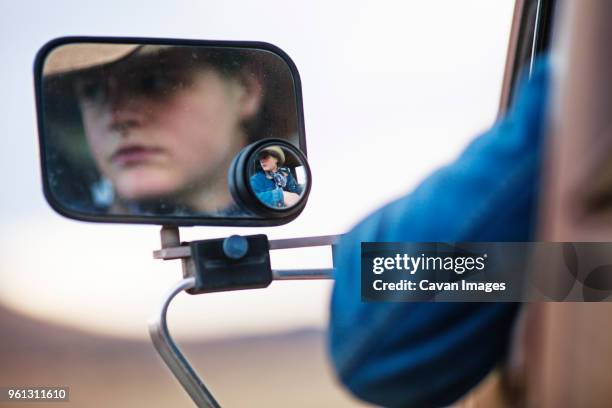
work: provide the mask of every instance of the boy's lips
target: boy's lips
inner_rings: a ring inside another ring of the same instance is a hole
[[[110,156],[110,161],[122,167],[133,165],[145,162],[162,153],[163,149],[157,147],[153,147],[141,145],[126,145],[118,149]]]

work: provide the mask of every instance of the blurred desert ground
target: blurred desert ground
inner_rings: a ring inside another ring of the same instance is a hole
[[[2,332],[0,343],[0,386],[70,386],[70,403],[0,403],[1,407],[10,406],[20,408],[49,406],[54,407],[192,407],[193,403],[171,374],[155,351],[149,339],[131,340],[94,334],[29,318],[0,305],[0,325]],[[222,406],[233,407],[361,407],[366,406],[352,398],[336,384],[325,354],[324,332],[312,329],[264,336],[230,338],[223,340],[177,342]]]

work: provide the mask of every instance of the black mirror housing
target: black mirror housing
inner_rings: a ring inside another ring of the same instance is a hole
[[[274,45],[258,42],[102,37],[65,37],[53,40],[43,46],[36,56],[34,71],[42,177],[45,197],[54,210],[68,218],[95,222],[152,224],[176,226],[208,225],[213,226],[265,226],[282,225],[294,219],[305,206],[310,188],[310,170],[301,193],[285,193],[287,205],[283,208],[266,208],[240,199],[231,188],[230,165],[245,148],[275,138],[290,156],[298,155],[306,163],[306,142],[300,77],[295,65],[288,55]]]

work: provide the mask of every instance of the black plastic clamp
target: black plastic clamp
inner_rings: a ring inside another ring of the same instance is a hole
[[[269,243],[266,235],[239,236],[235,235],[227,238],[194,241],[190,242],[191,252],[194,264],[196,282],[194,287],[187,291],[191,294],[197,294],[233,290],[263,288],[269,286],[273,279],[269,251]]]

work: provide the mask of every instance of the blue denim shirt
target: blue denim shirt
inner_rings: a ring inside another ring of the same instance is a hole
[[[533,236],[535,222],[545,105],[548,84],[546,62],[539,61],[530,80],[522,79],[515,103],[509,112],[488,131],[474,140],[455,162],[435,172],[410,194],[387,205],[366,218],[340,240],[336,256],[335,284],[332,297],[329,336],[330,354],[339,378],[355,395],[367,401],[386,406],[412,406],[419,407],[447,405],[455,401],[477,384],[505,354],[513,322],[519,305],[512,303],[410,303],[388,302],[362,303],[360,297],[360,242],[365,241],[392,242],[506,241],[529,241]]]
[[[287,179],[286,185],[282,188],[276,185],[276,183],[272,178],[268,178],[266,174],[262,171],[255,173],[250,179],[250,183],[253,190],[260,201],[271,207],[285,207],[283,191],[289,191],[297,194],[301,194],[302,190],[301,188],[289,170],[281,168],[280,171],[286,175]]]

